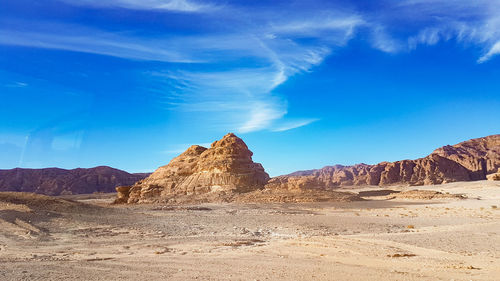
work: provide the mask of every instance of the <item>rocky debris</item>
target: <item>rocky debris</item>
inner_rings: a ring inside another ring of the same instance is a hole
[[[364,185],[383,186],[399,184],[416,185],[423,185],[438,184],[459,181],[465,181],[486,179],[486,174],[496,171],[500,166],[500,135],[492,135],[484,138],[474,139],[451,146],[446,146],[438,149],[426,157],[414,160],[405,160],[393,162],[383,162],[375,165],[359,164],[351,166],[338,165],[325,167],[317,170],[301,171],[286,175],[272,178],[265,187],[269,189],[297,190],[309,188],[329,189],[344,186],[357,186]]]
[[[500,181],[500,167],[496,173],[494,173],[487,175],[487,179],[493,181]]]
[[[356,194],[348,192],[342,192],[329,190],[315,189],[310,189],[306,188],[299,190],[290,191],[270,188],[265,188],[267,189],[246,193],[233,199],[235,202],[246,203],[301,203],[324,202],[341,202],[364,201],[361,197]]]
[[[421,200],[444,199],[463,199],[468,198],[462,194],[452,194],[429,190],[407,190],[409,191],[404,191],[390,194],[386,199],[400,199]]]
[[[242,140],[230,132],[220,140],[212,143],[210,148],[199,146],[192,146],[165,166],[159,168],[147,178],[138,182],[128,190],[124,188],[120,189],[118,197],[120,202],[127,198],[127,203],[144,202],[152,202],[174,200],[185,195],[191,196],[211,194],[210,197],[219,197],[223,200],[232,195],[262,189],[269,179],[261,164],[252,162],[253,154]]]
[[[395,254],[388,254],[387,257],[395,258],[406,257],[413,257],[417,255],[410,253],[397,253]]]
[[[124,171],[105,166],[101,166],[87,169],[81,168],[69,170],[57,168],[33,169],[29,169],[17,168],[9,170],[0,170],[0,191],[34,192],[39,194],[52,195],[85,194],[97,192],[114,192],[116,186],[126,185],[130,185],[144,178],[147,175],[141,174],[131,174]]]
[[[170,206],[164,205],[166,206],[157,206],[152,209],[152,210],[159,211],[212,211],[213,209],[207,207],[197,206]]]
[[[386,189],[374,189],[376,190],[362,191],[358,192],[358,194],[359,196],[364,198],[367,197],[382,197],[393,194],[393,193],[397,193],[401,192],[401,191]]]
[[[82,208],[93,209],[99,209],[94,206],[92,206],[79,202],[37,194],[21,192],[0,192],[0,208],[2,204],[24,205],[30,210],[26,216],[26,220],[30,220],[30,213],[33,220],[37,216],[45,217],[51,214],[47,212],[59,212],[78,211]],[[5,213],[1,213],[1,218],[5,219],[10,215],[4,212]],[[13,219],[15,219],[20,214],[12,213]]]
[[[269,189],[257,190],[243,193],[223,192],[214,192],[184,195],[182,194],[169,195],[156,200],[140,201],[138,202],[159,202],[167,204],[170,206],[179,205],[194,205],[208,203],[228,203],[232,202],[241,203],[301,203],[324,202],[345,202],[360,201],[365,200],[356,194],[348,192],[341,192],[329,190],[316,189],[318,190],[307,189],[294,191]],[[124,203],[118,199],[114,203]]]

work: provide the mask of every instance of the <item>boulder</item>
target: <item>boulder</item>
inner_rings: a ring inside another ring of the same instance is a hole
[[[496,173],[494,173],[487,175],[487,179],[493,181],[500,181],[500,167]]]
[[[132,186],[119,186],[115,188],[117,192],[117,197],[114,202],[114,204],[120,204],[127,203],[128,200],[131,187]]]

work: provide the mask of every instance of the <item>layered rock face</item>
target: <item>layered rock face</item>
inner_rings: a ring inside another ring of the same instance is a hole
[[[69,170],[57,168],[33,169],[29,169],[17,168],[9,170],[0,170],[0,191],[8,191],[31,192],[48,195],[75,194],[84,194],[98,192],[114,192],[116,186],[132,184],[139,180],[143,179],[146,175],[142,174],[131,174],[124,171],[105,166],[98,167],[86,169],[82,168]]]
[[[317,170],[304,171],[276,177],[270,180],[266,187],[293,190],[312,188],[328,189],[342,186],[363,185],[384,185],[399,184],[418,185],[439,184],[448,182],[486,179],[486,175],[497,170],[500,166],[500,135],[494,135],[486,137],[474,139],[451,146],[446,146],[438,149],[426,157],[414,160],[404,160],[390,163],[384,162],[374,165],[359,164],[352,166],[330,166]]]
[[[471,180],[477,180],[484,179],[487,174],[496,172],[500,165],[500,135],[492,135],[486,137],[474,139],[451,146],[445,146],[435,150],[433,153],[454,161],[458,163],[470,171],[471,171]]]
[[[449,159],[433,154],[429,155],[429,156],[415,160],[404,160],[386,164],[383,171],[381,173],[378,185],[405,184],[414,185],[423,185],[438,184],[457,181],[467,181],[472,180],[471,176],[471,172],[459,164]]]
[[[262,189],[270,178],[261,165],[252,161],[252,153],[241,139],[230,132],[219,141],[214,141],[209,149],[199,146],[192,146],[182,154],[172,160],[168,165],[158,168],[153,174],[129,188],[123,187],[117,188],[119,198],[116,202],[153,202],[177,195],[195,195],[211,193],[242,193]]]

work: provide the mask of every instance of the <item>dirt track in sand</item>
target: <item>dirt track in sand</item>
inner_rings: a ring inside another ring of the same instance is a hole
[[[111,197],[77,196],[78,202],[33,195],[0,194],[0,280],[143,280],[147,279],[198,280],[357,280],[496,280],[500,274],[500,183],[482,181],[421,187],[421,189],[467,195],[467,199],[447,198],[452,196],[441,196],[433,199],[414,197],[394,197],[394,192],[370,192],[373,188],[348,189],[363,194],[366,201],[329,203],[249,204],[205,204],[193,206],[148,205],[110,206]],[[389,187],[384,189],[403,191],[408,188]]]

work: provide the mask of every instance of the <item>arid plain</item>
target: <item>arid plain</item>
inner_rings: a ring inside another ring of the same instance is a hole
[[[498,280],[500,270],[500,181],[475,181],[415,187],[345,187],[344,190],[360,194],[364,201],[346,202],[244,204],[230,203],[187,205],[141,204],[135,205],[113,205],[114,194],[69,196],[56,198],[24,193],[0,193],[0,280],[146,280],[151,279],[188,280],[367,280]],[[415,189],[423,190],[418,192],[397,192]]]

